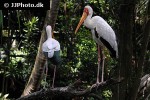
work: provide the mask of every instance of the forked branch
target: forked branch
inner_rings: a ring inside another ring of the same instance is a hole
[[[29,94],[31,95],[24,96],[20,98],[16,99],[19,100],[33,100],[38,99],[38,100],[51,98],[57,96],[73,97],[78,96],[76,97],[88,96],[92,96],[95,91],[96,93],[96,91],[101,89],[109,85],[112,85],[120,83],[123,79],[124,78],[120,79],[118,82],[118,79],[110,79],[96,85],[92,85],[92,87],[89,87],[83,90],[79,90],[78,91],[77,86],[78,88],[81,82],[81,80],[78,80],[72,84],[65,87],[62,87],[50,88],[46,90],[43,90],[45,89]]]

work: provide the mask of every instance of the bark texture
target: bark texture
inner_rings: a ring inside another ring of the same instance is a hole
[[[132,62],[133,48],[132,41],[133,28],[134,22],[134,14],[135,4],[135,0],[120,0],[119,13],[119,21],[120,25],[119,26],[119,60],[118,67],[116,72],[116,76],[114,77],[119,77],[117,78],[123,77],[125,80],[119,84],[117,86],[113,87],[113,100],[129,100],[128,91],[130,87],[131,74]]]
[[[134,31],[135,11],[134,13],[135,9],[136,0],[120,0],[122,1],[120,5],[120,12],[119,16],[120,24],[120,36],[119,55],[120,59],[119,57],[120,62],[119,63],[118,74],[119,76],[117,77],[123,77],[125,80],[115,87],[114,90],[113,100],[138,100],[141,98],[138,96],[141,95],[141,91],[143,91],[144,90],[140,87],[138,86],[143,86],[139,84],[142,84],[146,86],[144,87],[150,87],[145,84],[149,82],[148,79],[150,78],[147,78],[147,80],[143,81],[143,78],[141,81],[142,73],[143,75],[144,60],[149,40],[150,30],[150,22],[149,18],[150,14],[150,2],[148,3],[147,16],[147,20],[145,25],[144,23],[144,28],[142,42],[141,41],[140,51],[138,56],[138,60],[137,60],[135,65],[133,68],[132,61],[133,52],[132,54],[133,49],[133,45],[132,47],[133,42],[132,38]],[[138,94],[139,92],[139,95]]]
[[[81,88],[79,91],[78,87],[80,86],[81,82],[82,81],[78,80],[72,84],[68,86],[64,87],[48,88],[50,89],[38,91],[31,94],[17,99],[18,100],[44,100],[42,99],[46,100],[49,100],[50,98],[63,96],[67,98],[70,97],[68,98],[81,97],[93,97],[97,99],[95,100],[103,100],[102,98],[95,94],[93,94],[97,91],[102,89],[103,88],[108,87],[106,86],[117,84],[121,82],[117,80],[119,79],[115,80],[117,79],[112,79],[105,81],[98,84],[94,86],[84,89],[81,90]],[[122,78],[121,80],[123,80]]]
[[[46,35],[45,28],[47,25],[51,25],[54,30],[54,28],[57,17],[59,5],[59,1],[61,0],[51,0],[51,7],[50,7],[51,9],[47,11],[47,12],[45,20],[43,29],[39,45],[38,51],[35,62],[34,67],[31,74],[27,84],[22,94],[22,96],[24,96],[36,91],[37,91],[37,90],[40,85],[41,80],[43,75],[45,62],[46,60],[42,51],[42,45],[43,43],[46,39]]]

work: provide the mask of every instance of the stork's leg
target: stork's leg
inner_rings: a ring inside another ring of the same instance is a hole
[[[96,86],[98,86],[100,82],[99,81],[99,77],[100,69],[101,59],[103,59],[104,55],[103,54],[103,50],[102,52],[103,47],[102,49],[98,44],[98,65],[97,76],[97,80],[95,85],[94,83],[91,87],[91,89]],[[101,82],[103,82],[104,76],[104,60],[102,60],[102,71]],[[100,54],[101,54],[101,55],[100,56]]]
[[[56,70],[56,66],[55,64],[53,76],[52,88],[54,88],[55,76]]]
[[[95,83],[99,83],[99,77],[100,65],[102,61],[101,72],[101,82],[105,81],[104,80],[104,65],[105,57],[103,49],[103,47],[100,47],[98,44],[98,65],[97,78],[97,82]]]
[[[48,74],[48,58],[46,61],[45,71],[46,69],[45,74],[46,72],[46,78]]]
[[[44,80],[46,84],[46,81],[48,73],[48,60],[47,58],[45,65],[44,74],[45,72],[45,77]],[[43,88],[46,88],[46,86],[45,84]]]
[[[102,71],[101,82],[105,81],[104,80],[104,67],[105,57],[103,49],[103,47],[101,48],[102,52]]]
[[[44,81],[46,84],[46,80],[48,71],[48,59],[47,59],[44,66],[44,75],[45,73]],[[44,85],[43,88],[46,88],[46,85]]]
[[[96,84],[93,84],[91,87],[91,89],[96,86],[96,88],[99,84],[100,83],[99,80],[100,67],[101,59],[100,52],[101,54],[101,49],[99,45],[97,46],[98,50],[98,64],[97,77]]]
[[[100,46],[98,44],[98,64],[97,77],[97,81],[96,82],[98,85],[99,81],[99,75],[100,71],[99,73],[100,69],[100,60],[101,62],[100,53]]]

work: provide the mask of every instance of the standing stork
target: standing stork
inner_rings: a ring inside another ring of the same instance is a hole
[[[52,35],[52,29],[50,25],[49,25],[46,27],[47,39],[43,44],[42,46],[42,50],[46,58],[50,59],[50,61],[55,65],[53,77],[52,89],[54,86],[55,75],[56,69],[56,64],[57,66],[60,65],[61,61],[60,54],[60,45],[58,41],[53,38],[52,37],[53,33]],[[46,69],[46,73],[47,75],[47,71]]]
[[[110,52],[110,55],[115,58],[119,57],[118,56],[118,47],[116,39],[116,37],[115,33],[108,23],[101,17],[100,16],[96,16],[92,17],[93,13],[93,9],[89,6],[85,6],[82,16],[75,31],[76,34],[78,30],[84,21],[84,25],[88,28],[91,29],[92,36],[95,41],[98,45],[98,64],[97,79],[96,84],[99,84],[99,72],[101,59],[100,52],[101,50],[102,56],[102,71],[101,82],[103,82],[104,78],[104,61],[105,57],[102,49],[103,49],[104,45]]]

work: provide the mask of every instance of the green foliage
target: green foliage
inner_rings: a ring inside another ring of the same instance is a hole
[[[83,7],[86,3],[81,1],[77,2],[76,0],[65,0],[60,2],[60,6],[59,13],[55,27],[55,38],[60,42],[61,48],[61,56],[63,60],[62,64],[57,68],[56,86],[65,86],[71,83],[80,78],[84,82],[83,87],[91,86],[91,84],[95,83],[96,79],[97,65],[97,49],[95,41],[92,38],[91,32],[86,28],[82,25],[77,34],[75,36],[74,32],[77,25],[82,14]],[[9,23],[11,25],[4,24],[5,34],[3,37],[10,37],[7,39],[3,40],[3,46],[9,51],[7,61],[1,60],[0,65],[4,66],[0,68],[0,75],[3,76],[9,80],[18,81],[18,78],[26,82],[30,73],[33,67],[38,48],[39,41],[41,36],[41,30],[43,26],[45,14],[40,14],[45,11],[26,11],[20,10],[18,11],[10,11],[8,12],[4,11],[4,18],[5,22]],[[119,27],[118,20],[118,13],[119,5],[116,4],[120,1],[114,0],[87,0],[87,3],[93,7],[94,11],[94,15],[98,15],[104,18],[113,28],[118,36],[120,34],[116,31]],[[108,50],[104,50],[106,58],[105,63],[105,68],[107,69],[106,76],[110,77],[109,75],[113,76],[113,71],[117,64],[117,62],[110,57]],[[137,5],[138,9],[137,16],[134,20],[139,23],[139,27],[141,27],[141,23],[144,23],[144,18],[146,10],[145,9],[146,4],[145,1],[139,1]],[[49,71],[48,76],[44,78],[41,83],[42,87],[48,87],[51,82],[53,74],[53,68],[49,67]],[[104,91],[98,91],[98,93],[104,96],[105,100],[109,100],[112,96],[113,92],[109,89],[104,89]],[[145,65],[146,67],[144,72],[149,73],[149,62],[150,54],[147,50],[146,61]],[[14,40],[18,43],[15,49],[11,47]],[[0,25],[2,22],[2,17],[0,14]],[[19,87],[24,88],[24,85]],[[142,30],[137,31],[140,33]],[[140,21],[139,18],[143,18]],[[12,39],[11,37],[17,37]],[[94,98],[89,99],[94,100]],[[1,10],[0,13],[1,15]]]
[[[36,25],[39,19],[37,18],[39,17],[33,17],[32,19],[24,23],[24,25],[27,27],[23,30],[28,34],[26,35],[31,35],[29,34],[33,33],[33,31],[36,31],[38,29]]]
[[[7,69],[8,70],[4,73],[6,77],[11,78],[9,77],[16,79],[14,78],[18,78],[25,79],[27,76],[27,74],[28,76],[30,71],[27,69],[29,69],[27,65],[26,67],[27,63],[25,62],[25,58],[19,57],[12,57],[11,60],[11,62],[9,62]],[[24,56],[27,54],[18,50],[13,50],[15,51],[11,52],[12,55],[16,55],[14,54],[19,55],[24,55]]]
[[[27,53],[27,56],[26,57],[28,58],[29,62],[33,62],[31,63],[33,66],[34,62],[34,59],[31,58],[33,57],[35,58],[37,52],[38,46],[37,48],[39,41],[40,38],[39,35],[40,37],[39,30],[37,27],[37,24],[39,20],[39,18],[37,17],[32,17],[31,20],[26,20],[25,24],[24,22],[25,28],[23,29],[25,33],[24,37],[25,39],[26,40],[22,41],[23,45],[21,48],[23,48],[21,49]]]
[[[110,99],[112,96],[112,92],[109,90],[105,90],[104,92],[103,90],[103,95],[106,99],[104,100],[110,100]]]
[[[7,98],[9,94],[2,95],[2,93],[0,93],[0,100],[11,100]]]
[[[3,35],[3,37],[7,38],[2,40],[3,44],[2,47],[6,47],[2,49],[2,50],[6,52],[7,57],[5,59],[1,59],[1,65],[2,67],[0,69],[0,79],[2,82],[2,90],[1,88],[3,94],[7,93],[9,91],[15,91],[19,92],[16,94],[12,94],[10,95],[11,97],[19,95],[19,97],[24,87],[26,81],[27,81],[30,74],[31,73],[37,51],[39,41],[40,37],[41,34],[38,33],[40,33],[38,25],[39,25],[39,18],[34,16],[25,16],[26,13],[28,13],[28,11],[23,12],[25,11],[18,10],[20,11],[9,11],[11,12],[4,11],[4,18],[5,22],[9,21],[8,22],[10,25],[6,26],[4,23],[4,29],[9,26],[9,29],[3,32],[4,33],[8,34],[7,35]],[[7,20],[5,19],[9,17],[9,20]],[[11,30],[9,33],[8,30]],[[14,38],[9,38],[12,37]]]

